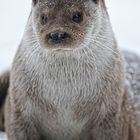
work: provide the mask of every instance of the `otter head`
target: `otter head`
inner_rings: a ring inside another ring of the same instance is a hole
[[[76,48],[80,46],[87,46],[91,39],[89,36],[96,36],[96,35],[100,29],[100,24],[102,17],[103,11],[106,11],[105,7],[104,2],[103,0],[33,0],[32,9],[32,17],[33,29],[36,36],[40,44],[40,46],[48,49],[65,48],[71,49]],[[93,35],[88,35],[91,34]]]

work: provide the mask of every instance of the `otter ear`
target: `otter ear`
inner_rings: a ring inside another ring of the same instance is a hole
[[[106,0],[91,0],[96,4],[100,3],[102,7],[103,6],[105,8],[106,8],[105,1]]]
[[[95,3],[98,4],[99,2],[104,3],[105,3],[105,0],[91,0]]]
[[[98,4],[99,0],[91,0],[95,3]]]
[[[32,0],[34,7],[38,2],[38,0]]]

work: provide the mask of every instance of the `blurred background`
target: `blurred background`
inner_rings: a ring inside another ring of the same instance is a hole
[[[11,0],[1,0],[0,3],[0,73],[7,69],[9,69],[11,65],[14,55],[18,45],[19,45],[26,23],[30,10],[31,4],[31,0],[14,0],[14,2]],[[118,43],[121,48],[130,50],[140,54],[140,0],[106,0],[108,10],[111,20],[112,24]]]

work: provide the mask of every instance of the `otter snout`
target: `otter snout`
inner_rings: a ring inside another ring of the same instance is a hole
[[[48,40],[54,43],[60,43],[67,40],[69,37],[70,39],[70,35],[68,33],[64,32],[54,31],[56,32],[52,32],[48,34]]]

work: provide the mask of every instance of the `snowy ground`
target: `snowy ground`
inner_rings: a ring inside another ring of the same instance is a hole
[[[0,133],[0,140],[7,140],[6,134],[4,133]]]
[[[9,0],[5,0],[0,2],[0,32],[0,73],[7,69],[9,69],[11,65],[14,55],[18,45],[20,42],[22,36],[29,12],[30,12],[31,0],[24,0],[20,1],[18,0],[14,0],[14,2]],[[119,46],[126,49],[136,52],[140,54],[140,26],[139,28],[140,22],[140,0],[112,0],[106,0],[107,4],[107,6],[111,19],[112,24],[118,41]],[[5,140],[4,137],[2,138],[3,135],[0,134],[0,140]]]

